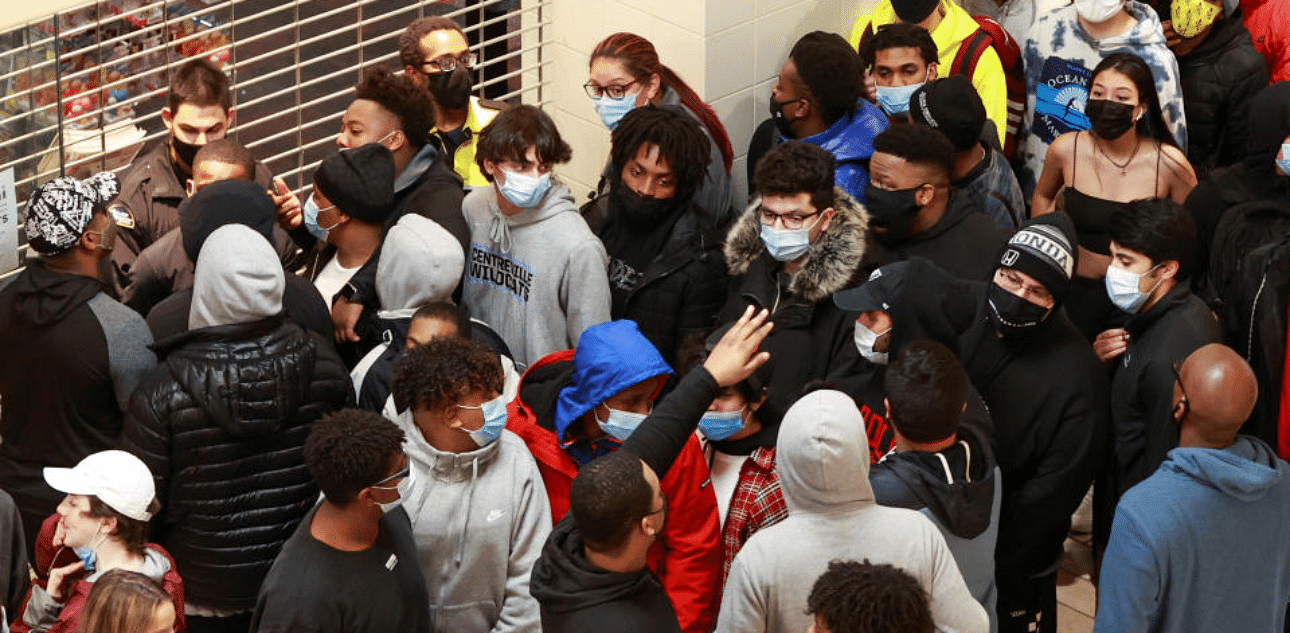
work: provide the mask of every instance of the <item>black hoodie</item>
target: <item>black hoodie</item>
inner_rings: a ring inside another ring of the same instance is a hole
[[[34,540],[42,520],[51,514],[63,496],[43,482],[42,467],[71,467],[89,454],[114,447],[121,427],[123,410],[142,375],[157,363],[148,347],[153,341],[142,318],[106,295],[96,278],[52,271],[37,259],[0,292],[0,348],[6,357],[0,366],[0,487],[12,494],[21,511],[29,545]]]
[[[997,256],[1011,233],[980,211],[971,197],[952,188],[944,215],[936,224],[922,232],[892,244],[885,244],[884,263],[923,256],[960,279],[987,280],[997,262]]]

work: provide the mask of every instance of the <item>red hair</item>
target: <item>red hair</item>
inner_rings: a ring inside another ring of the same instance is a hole
[[[591,54],[591,61],[601,58],[615,59],[622,62],[627,72],[640,82],[645,82],[652,74],[659,74],[662,85],[676,91],[684,105],[697,116],[721,151],[725,170],[729,174],[733,158],[732,146],[726,131],[714,110],[700,98],[694,90],[668,67],[662,64],[652,43],[640,36],[624,31],[609,36],[599,43]]]

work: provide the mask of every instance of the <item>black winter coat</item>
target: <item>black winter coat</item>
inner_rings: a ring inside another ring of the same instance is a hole
[[[153,520],[153,539],[173,555],[191,603],[215,609],[244,610],[254,608],[259,587],[281,548],[316,501],[319,492],[305,466],[302,450],[312,422],[328,413],[352,404],[353,394],[346,369],[328,342],[294,324],[277,317],[246,324],[201,328],[158,345],[175,348],[133,395],[122,436],[123,445],[146,461],[155,478],[162,510]]]
[[[1249,31],[1237,19],[1219,19],[1210,34],[1196,49],[1179,59],[1179,73],[1188,128],[1188,158],[1200,179],[1206,179],[1214,168],[1232,165],[1244,156],[1247,144],[1250,99],[1269,82],[1267,63],[1254,47]]]
[[[705,334],[715,326],[717,314],[723,305],[729,280],[725,261],[721,251],[725,227],[716,226],[709,213],[697,205],[689,204],[676,221],[661,250],[643,271],[628,295],[624,309],[620,310],[616,301],[611,315],[612,319],[629,319],[636,322],[644,335],[660,352],[668,363],[675,367],[681,349],[692,334]],[[600,236],[609,195],[604,195],[586,205],[582,212],[592,229]]]

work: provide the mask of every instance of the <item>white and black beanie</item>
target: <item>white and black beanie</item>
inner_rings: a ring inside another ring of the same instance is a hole
[[[1062,213],[1050,213],[1031,220],[1022,226],[1009,240],[1000,257],[999,266],[1016,269],[1032,277],[1043,285],[1060,304],[1067,293],[1076,266],[1077,252],[1074,247],[1075,228],[1069,217]]]
[[[85,180],[62,176],[43,184],[31,196],[26,207],[25,231],[30,245],[40,254],[46,256],[56,256],[70,249],[78,242],[97,210],[101,210],[118,194],[120,187],[116,175],[111,172],[103,172]]]

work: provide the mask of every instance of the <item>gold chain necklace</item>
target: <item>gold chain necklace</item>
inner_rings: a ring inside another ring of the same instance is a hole
[[[1095,144],[1098,148],[1098,150],[1109,162],[1120,170],[1122,176],[1127,175],[1127,167],[1136,156],[1141,144],[1141,135],[1136,135],[1134,148],[1123,164],[1116,162],[1105,150],[1102,145],[1095,140]]]

